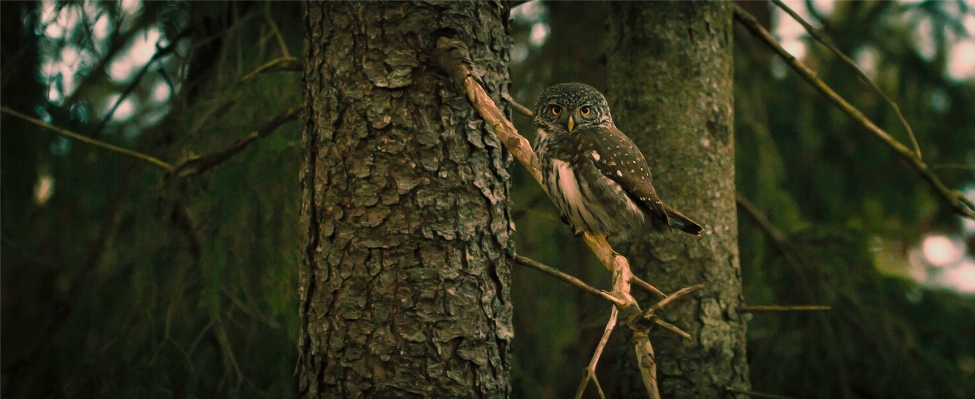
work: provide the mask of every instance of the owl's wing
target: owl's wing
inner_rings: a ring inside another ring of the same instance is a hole
[[[590,161],[605,176],[620,185],[630,198],[644,206],[666,226],[670,224],[666,207],[655,191],[652,182],[650,170],[645,158],[636,145],[620,131],[613,126],[603,127],[585,128],[572,133],[577,137],[575,144],[579,146],[574,153],[582,159]]]

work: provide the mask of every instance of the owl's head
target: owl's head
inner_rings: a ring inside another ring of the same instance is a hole
[[[612,124],[612,119],[607,101],[603,95],[593,87],[580,83],[562,83],[544,89],[539,96],[534,109],[534,120],[536,127],[543,129],[550,134],[571,132],[577,129],[600,126],[607,124]]]

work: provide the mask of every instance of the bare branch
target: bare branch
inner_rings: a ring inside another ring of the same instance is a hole
[[[279,71],[302,71],[304,67],[303,63],[292,57],[286,57],[273,60],[258,67],[244,76],[241,80],[244,81],[248,80],[261,73]]]
[[[918,160],[922,159],[922,154],[917,140],[912,129],[900,110],[897,104],[891,99],[858,67],[854,61],[840,51],[831,40],[822,34],[821,30],[813,27],[793,10],[785,4],[779,0],[772,0],[772,2],[787,13],[795,20],[800,23],[811,36],[836,54],[846,64],[854,70],[859,78],[884,99],[887,104],[893,109],[912,142],[916,156]]]
[[[909,149],[871,121],[861,112],[840,96],[818,77],[815,72],[810,69],[785,50],[765,28],[761,26],[754,16],[738,6],[734,4],[734,17],[759,39],[782,57],[787,64],[808,82],[853,119],[893,149],[913,167],[924,179],[928,181],[935,191],[947,201],[955,212],[975,220],[975,205],[959,191],[950,189],[930,170],[926,164]]]
[[[595,288],[588,285],[582,281],[570,275],[564,273],[556,269],[521,255],[515,254],[512,258],[516,263],[533,268],[548,274],[566,282],[586,292],[604,299],[617,306],[622,306],[626,304],[621,300],[604,291]],[[615,324],[615,317],[613,317],[614,322]]]
[[[270,7],[271,1],[267,1],[265,4],[265,9],[264,16],[266,21],[276,36],[284,58],[292,58],[289,51],[283,36],[274,20],[270,11]]]
[[[744,313],[776,312],[806,311],[820,311],[831,310],[831,306],[811,305],[785,306],[773,306],[743,306],[739,307],[738,311]]]
[[[93,139],[83,135],[55,126],[49,124],[40,120],[23,114],[6,107],[0,107],[0,112],[9,114],[61,135],[67,137],[89,144],[134,158],[149,162],[169,172],[174,170],[172,165],[151,156]]]
[[[649,319],[655,316],[655,312],[662,309],[674,301],[682,297],[705,288],[705,284],[701,284],[684,288],[679,290],[650,307],[644,314],[644,318]]]
[[[534,116],[532,111],[528,108],[515,101],[508,93],[503,93],[502,98],[506,101],[518,112],[530,118]]]
[[[575,399],[581,399],[589,380],[592,379],[597,388],[601,398],[605,399],[605,395],[602,390],[595,373],[597,363],[609,339],[612,332],[616,325],[619,311],[615,306],[611,312],[610,318],[605,328],[602,336],[592,357],[590,362],[586,368],[584,377],[576,394]]]

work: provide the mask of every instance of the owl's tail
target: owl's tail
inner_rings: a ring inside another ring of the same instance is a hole
[[[664,208],[668,216],[668,222],[670,227],[676,228],[689,234],[695,235],[699,235],[703,229],[701,226],[675,209],[665,204],[664,203]]]

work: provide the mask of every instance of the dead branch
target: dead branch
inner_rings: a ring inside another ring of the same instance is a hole
[[[564,273],[556,269],[521,255],[515,254],[512,259],[517,263],[536,269],[562,280],[586,292],[602,298],[612,303],[617,306],[623,306],[626,304],[621,300],[604,291],[595,288],[588,285],[582,281],[570,275]]]
[[[437,42],[437,58],[442,68],[450,77],[459,90],[465,93],[475,109],[502,143],[528,171],[547,194],[549,194],[542,180],[537,158],[528,141],[517,132],[513,125],[497,107],[494,101],[472,75],[469,67],[470,57],[465,45],[458,40],[442,37]],[[617,308],[623,315],[624,322],[634,331],[635,337],[640,333],[646,338],[646,328],[639,305],[630,293],[631,283],[634,279],[627,259],[614,251],[605,239],[605,235],[586,232],[582,235],[584,240],[600,261],[613,274],[613,288],[612,295],[622,302],[622,306],[617,304]],[[655,373],[655,366],[651,367],[645,360],[653,358],[652,348],[647,337],[645,341],[639,340],[634,348],[637,358],[641,360],[641,375],[651,398],[659,398]]]
[[[611,312],[610,318],[608,321],[603,334],[592,357],[590,362],[585,370],[584,377],[576,394],[575,399],[581,399],[590,378],[596,387],[601,399],[605,399],[605,395],[599,383],[595,373],[597,363],[609,339],[611,334],[617,323],[617,317],[619,312],[618,308],[614,307]]]
[[[259,74],[268,72],[281,71],[291,71],[293,72],[302,71],[304,67],[303,63],[292,57],[283,57],[268,62],[256,68],[252,71],[246,74],[241,80],[244,81],[248,80]]]
[[[947,201],[955,212],[975,220],[975,204],[959,191],[949,189],[931,170],[926,164],[909,149],[871,121],[860,111],[844,99],[817,76],[817,74],[785,50],[767,30],[749,13],[737,5],[734,5],[734,19],[744,25],[750,32],[783,58],[784,61],[804,79],[854,120],[884,142],[903,158],[932,186],[935,191]]]

